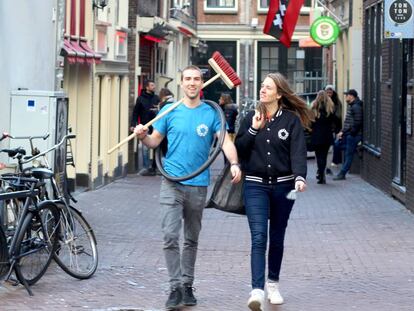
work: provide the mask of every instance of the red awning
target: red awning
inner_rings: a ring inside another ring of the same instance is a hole
[[[144,39],[158,43],[164,41],[165,41],[165,39],[156,37],[149,35],[144,35],[143,37]]]
[[[101,63],[101,61],[102,55],[96,52],[91,48],[89,46],[86,41],[82,40],[81,42],[80,40],[80,45],[83,49],[84,50],[91,55],[92,55],[93,61],[97,64]]]
[[[192,37],[196,35],[190,30],[184,27],[180,26],[178,26],[178,28],[180,31],[182,33],[189,37]]]
[[[82,64],[93,64],[94,62],[97,64],[101,63],[102,55],[92,50],[88,45],[86,41],[80,41],[74,40],[64,39],[64,44],[62,48],[61,55],[66,57],[70,65],[71,64],[79,63]]]
[[[76,58],[77,54],[75,50],[74,50],[69,41],[70,40],[64,39],[64,43],[61,54],[63,56],[65,56],[69,63],[70,64],[75,64],[76,62]]]
[[[76,40],[70,40],[70,44],[72,47],[72,48],[76,53],[77,54],[76,59],[77,62],[82,64],[86,62],[85,57],[86,59],[86,54],[85,52],[79,45]]]

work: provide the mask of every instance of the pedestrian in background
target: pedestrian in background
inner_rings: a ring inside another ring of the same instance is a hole
[[[224,112],[228,128],[227,131],[233,142],[235,138],[235,126],[238,113],[237,105],[232,102],[232,100],[231,95],[226,93],[222,93],[219,99],[219,104],[222,108]]]
[[[339,98],[337,93],[333,85],[326,85],[325,90],[329,97],[330,97],[334,104],[335,127],[335,138],[338,133],[342,127],[342,114],[343,110],[342,103]],[[342,163],[342,154],[341,152],[337,152],[337,149],[333,148],[333,154],[331,166],[337,167],[336,166],[341,163]],[[328,174],[332,174],[332,170],[328,167],[326,170],[327,175]]]
[[[335,110],[334,103],[328,95],[327,92],[322,90],[318,92],[316,99],[312,103],[311,108],[314,119],[311,126],[311,143],[314,149],[317,162],[317,184],[326,184],[325,172],[327,161],[328,152],[330,147],[334,141],[334,135],[336,123],[336,118],[334,114]]]
[[[263,310],[265,291],[266,250],[269,233],[268,266],[268,274],[266,284],[267,296],[272,304],[282,304],[284,300],[279,291],[279,277],[283,255],[285,233],[294,201],[287,198],[288,193],[293,189],[302,192],[306,190],[307,155],[304,128],[310,125],[311,113],[305,102],[292,91],[285,77],[278,73],[271,73],[266,76],[260,88],[260,100],[259,109],[249,112],[241,123],[235,142],[245,176],[244,187],[244,200],[251,236],[251,262],[252,290],[247,304],[251,310]]]
[[[162,88],[159,93],[160,102],[159,105],[159,110],[161,110],[165,105],[174,103],[175,102],[174,98],[174,94],[167,88]],[[163,155],[165,155],[167,154],[168,146],[168,139],[166,138],[164,138],[160,145],[161,150]]]
[[[132,117],[131,122],[131,126],[130,128],[132,132],[138,123],[145,124],[151,120],[156,116],[158,110],[159,98],[155,93],[156,86],[153,80],[145,80],[141,94],[141,95],[137,98]],[[142,153],[143,167],[138,174],[142,176],[152,176],[156,174],[155,167],[155,160],[153,156],[151,157],[152,152],[144,145],[142,145]],[[152,132],[152,127],[150,127],[148,131]]]
[[[334,180],[342,180],[346,179],[346,175],[350,168],[353,161],[354,154],[358,145],[362,139],[362,130],[363,122],[362,101],[359,99],[357,91],[353,89],[351,89],[345,92],[346,97],[345,99],[348,104],[347,112],[342,130],[337,134],[337,141],[334,147],[340,150],[345,150],[344,158],[344,162],[338,175],[334,177]]]
[[[159,106],[159,110],[161,110],[166,104],[173,103],[175,102],[174,98],[174,94],[167,88],[162,88],[159,93],[159,100],[160,98]]]
[[[163,178],[160,191],[160,203],[163,215],[162,224],[164,239],[164,253],[170,280],[170,292],[166,305],[167,310],[174,310],[183,305],[188,306],[196,305],[197,301],[193,293],[194,272],[201,222],[206,199],[207,189],[210,179],[209,169],[206,169],[199,175],[185,181],[175,182]],[[190,174],[197,170],[207,160],[215,135],[219,135],[220,127],[220,119],[215,109],[200,100],[200,91],[203,85],[202,74],[201,70],[195,66],[189,66],[182,70],[181,87],[184,93],[183,103],[155,123],[153,132],[148,135],[148,129],[141,124],[136,127],[134,131],[140,140],[150,148],[156,148],[164,138],[168,137],[168,151],[164,161],[164,169],[171,176],[182,176]],[[227,158],[231,164],[232,182],[237,183],[241,178],[236,149],[226,132],[222,148]],[[179,238],[183,220],[184,224],[184,237],[182,253],[180,251]],[[160,113],[170,106],[166,104]]]

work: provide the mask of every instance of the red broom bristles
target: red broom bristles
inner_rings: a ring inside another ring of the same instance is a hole
[[[234,70],[222,55],[217,51],[215,51],[212,56],[213,57],[209,60],[209,64],[213,67],[216,72],[220,74],[222,79],[226,83],[229,88],[232,88],[241,84],[242,82],[235,71]]]

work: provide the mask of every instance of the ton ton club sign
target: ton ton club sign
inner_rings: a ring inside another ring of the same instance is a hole
[[[413,12],[414,0],[385,0],[384,21],[384,37],[388,39],[409,39],[414,38],[414,19]]]

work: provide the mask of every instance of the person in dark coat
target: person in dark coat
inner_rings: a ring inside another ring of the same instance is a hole
[[[162,88],[159,93],[160,102],[159,105],[159,110],[161,110],[164,106],[168,104],[172,104],[175,102],[174,95],[168,88]],[[167,138],[163,138],[165,139],[161,142],[160,147],[163,155],[166,155],[168,148],[168,142]]]
[[[342,166],[341,170],[337,176],[335,176],[334,180],[345,180],[346,175],[350,168],[353,160],[353,157],[358,145],[362,139],[363,113],[362,108],[363,102],[359,99],[357,90],[351,89],[345,92],[346,97],[346,101],[348,104],[347,112],[342,130],[337,134],[337,139],[338,143],[335,143],[335,147],[338,148],[345,149],[344,162]]]
[[[342,127],[342,118],[343,106],[333,85],[327,85],[325,88],[326,94],[330,97],[334,104],[334,108],[335,128],[335,136],[339,132]],[[336,166],[341,163],[342,163],[342,153],[337,151],[334,147],[333,152],[332,162],[331,166]],[[326,171],[327,174],[332,174],[331,168],[327,168]]]
[[[249,112],[241,122],[235,143],[244,173],[244,202],[251,235],[251,282],[252,290],[247,304],[251,310],[263,310],[265,303],[265,287],[271,304],[282,304],[284,300],[279,290],[279,278],[283,256],[285,235],[289,219],[294,203],[288,195],[292,189],[301,192],[306,191],[306,182],[307,166],[305,134],[303,129],[308,127],[311,119],[311,113],[303,100],[294,93],[284,76],[279,73],[269,73],[263,81],[260,90],[260,103],[256,110]],[[266,270],[266,250],[268,263]]]
[[[140,96],[137,98],[132,117],[131,122],[130,129],[132,132],[137,124],[145,124],[151,120],[156,116],[158,110],[159,98],[155,93],[155,88],[156,86],[153,80],[146,80],[145,82]],[[155,163],[154,159],[150,160],[150,154],[151,150],[144,145],[142,145],[142,149],[143,167],[138,174],[142,176],[151,176],[155,175]],[[150,133],[152,130],[152,125],[150,128]]]
[[[231,138],[233,142],[235,138],[235,125],[238,113],[237,105],[233,103],[230,94],[224,93],[222,93],[219,100],[219,104],[222,108],[224,112],[228,128],[227,131],[229,134],[230,138]]]
[[[311,134],[311,142],[314,149],[318,167],[317,174],[318,184],[326,184],[325,172],[327,161],[328,151],[334,140],[333,135],[335,128],[335,122],[336,120],[334,112],[335,110],[334,103],[328,95],[327,92],[322,90],[318,92],[317,98],[313,101],[311,108],[315,118],[311,126],[312,131]]]

